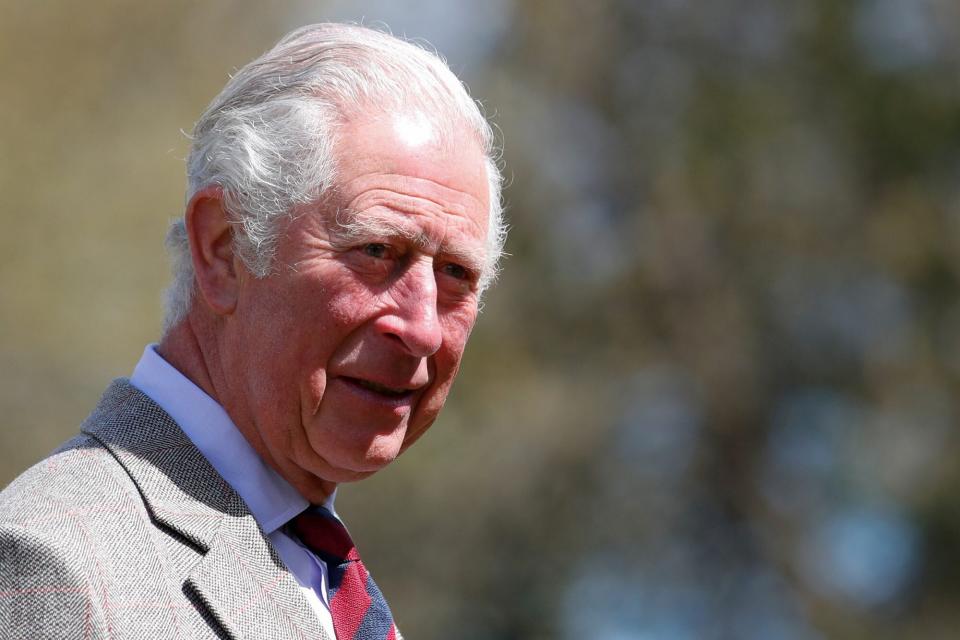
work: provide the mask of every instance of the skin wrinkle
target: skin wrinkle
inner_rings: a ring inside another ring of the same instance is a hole
[[[417,199],[429,202],[438,207],[446,209],[450,212],[463,217],[467,210],[463,203],[458,203],[457,200],[464,200],[468,202],[468,206],[477,204],[474,198],[466,194],[459,194],[441,183],[421,177],[412,177],[386,173],[379,173],[357,179],[355,187],[359,189],[364,187],[368,183],[384,182],[396,184],[399,191],[425,186],[426,190],[418,194]],[[438,192],[435,197],[426,191],[432,191]],[[374,189],[368,195],[374,195],[379,189]]]
[[[408,242],[420,253],[436,258],[438,262],[445,264],[452,259],[463,266],[472,276],[470,286],[475,287],[485,266],[485,250],[481,248],[471,250],[456,241],[450,241],[448,231],[453,221],[445,220],[442,232],[429,233],[417,230],[415,224],[398,220],[388,215],[376,216],[366,213],[362,216],[354,215],[352,221],[344,223],[338,221],[327,225],[328,237],[321,237],[317,234],[306,232],[300,240],[306,246],[342,252],[354,250],[358,245],[377,244],[395,245],[401,240]],[[290,270],[299,272],[304,260],[287,265]]]
[[[438,151],[456,154],[465,143],[480,148],[486,173],[488,198],[487,263],[478,289],[485,290],[495,279],[506,231],[500,201],[502,177],[498,165],[501,154],[492,129],[462,84],[436,56],[403,42],[362,28],[343,25],[313,25],[291,33],[268,52],[233,75],[222,92],[211,103],[194,127],[192,147],[187,161],[188,179],[187,202],[210,184],[223,184],[228,209],[244,218],[241,248],[248,266],[261,278],[277,266],[275,250],[287,216],[337,188],[338,170],[335,151],[344,129],[372,115],[393,119],[399,138],[411,148],[431,142]],[[164,334],[188,314],[193,294],[193,273],[182,219],[171,224],[167,242],[174,259],[174,279],[165,296]]]
[[[398,238],[411,242],[418,250],[440,258],[443,263],[451,259],[458,262],[473,275],[471,286],[475,286],[488,272],[490,268],[486,245],[468,249],[462,242],[451,242],[447,240],[449,229],[460,222],[473,231],[485,232],[484,227],[470,217],[468,212],[484,205],[473,197],[448,187],[441,182],[425,178],[404,176],[385,172],[373,172],[337,189],[340,196],[344,187],[361,190],[361,195],[349,204],[339,207],[332,219],[324,221],[326,236],[322,241],[340,251],[349,250],[352,245],[366,243],[394,243]],[[418,224],[435,227],[439,220],[443,225],[443,231],[426,232],[417,229]],[[368,184],[379,184],[375,181],[387,182],[386,188],[362,189]],[[417,196],[411,196],[401,192],[405,189],[417,189]],[[308,210],[298,213],[297,218],[309,214]],[[424,222],[411,220],[410,217],[422,217]],[[293,270],[297,270],[300,264],[287,265]],[[408,215],[397,217],[397,213]]]
[[[196,264],[202,298],[214,306],[196,305],[189,316],[198,341],[173,343],[182,329],[173,329],[170,347],[181,358],[182,370],[197,373],[261,457],[311,502],[321,503],[337,483],[362,479],[379,470],[412,444],[434,423],[459,369],[460,359],[478,313],[480,268],[471,276],[445,268],[455,256],[472,256],[475,260],[459,262],[466,269],[486,263],[489,185],[483,153],[466,131],[457,132],[457,144],[410,146],[409,140],[395,134],[390,118],[374,115],[350,124],[337,151],[341,184],[328,200],[290,215],[277,242],[277,264],[293,266],[274,270],[263,278],[254,277],[222,238],[231,236],[217,191],[209,193],[206,201],[192,201],[191,232],[208,234]],[[370,390],[366,383],[408,392],[390,395]],[[369,252],[370,242],[390,246]],[[371,239],[358,233],[389,232]],[[182,360],[196,354],[193,364]]]
[[[445,218],[442,231],[431,233],[418,230],[408,221],[386,216],[380,217],[367,211],[363,216],[354,216],[352,220],[345,223],[341,222],[333,229],[331,242],[335,248],[344,250],[358,243],[388,243],[401,239],[410,243],[419,251],[439,258],[454,258],[465,263],[465,267],[479,278],[485,266],[486,251],[481,248],[470,250],[455,241],[449,241],[449,231],[454,221]],[[431,221],[427,225],[435,226],[435,222]]]
[[[466,263],[465,267],[476,275],[476,281],[488,275],[491,268],[486,245],[468,250],[460,243],[446,242],[448,231],[455,222],[462,222],[475,231],[483,229],[466,213],[481,204],[468,194],[459,193],[436,181],[418,177],[414,178],[381,173],[359,179],[354,187],[360,188],[366,183],[376,179],[384,180],[397,190],[380,188],[367,190],[361,196],[338,212],[335,221],[339,228],[333,230],[334,244],[341,238],[344,245],[365,240],[369,242],[396,237],[412,241],[419,249],[437,256],[454,258]],[[376,215],[381,206],[389,211],[419,216],[443,220],[444,230],[433,234],[438,240],[430,242],[431,234],[413,231],[407,227],[412,224],[409,219]],[[417,196],[410,196],[397,192],[406,189],[417,189]]]

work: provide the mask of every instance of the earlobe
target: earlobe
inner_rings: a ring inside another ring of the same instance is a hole
[[[197,192],[188,203],[185,214],[186,229],[189,236],[192,260],[199,294],[208,307],[217,315],[230,315],[234,310],[237,303],[241,275],[237,271],[233,241],[233,229],[224,206],[222,189],[216,185]]]

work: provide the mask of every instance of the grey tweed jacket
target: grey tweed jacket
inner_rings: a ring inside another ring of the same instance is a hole
[[[107,639],[220,638],[246,639],[331,638],[324,633],[305,598],[239,496],[224,481],[166,413],[125,379],[118,379],[108,388],[96,409],[82,425],[82,434],[24,473],[0,494],[0,639]]]

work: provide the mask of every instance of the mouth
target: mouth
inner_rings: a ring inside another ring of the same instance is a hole
[[[388,398],[398,399],[407,397],[413,394],[413,390],[405,388],[395,388],[371,381],[363,379],[346,377],[345,379],[351,383],[369,391],[373,392]]]

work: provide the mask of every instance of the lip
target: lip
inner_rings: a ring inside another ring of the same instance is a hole
[[[421,388],[407,389],[403,394],[395,395],[381,393],[361,384],[361,379],[347,376],[339,376],[333,380],[341,385],[352,394],[362,398],[366,402],[394,409],[410,407]],[[395,388],[406,388],[402,386],[395,387],[369,380],[383,386]]]

